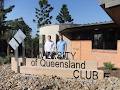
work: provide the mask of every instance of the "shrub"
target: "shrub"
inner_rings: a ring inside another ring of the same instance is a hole
[[[10,63],[10,56],[6,56],[3,61],[4,64],[6,64]]]
[[[4,58],[0,57],[0,65],[4,64],[3,63],[3,59]]]
[[[114,68],[114,64],[113,64],[110,62],[105,62],[104,64],[104,68],[108,70],[113,70]]]
[[[6,64],[10,63],[10,56],[5,56],[7,57],[0,57],[0,65],[5,64]]]
[[[1,57],[5,57],[7,55],[3,52],[1,53],[0,54]]]

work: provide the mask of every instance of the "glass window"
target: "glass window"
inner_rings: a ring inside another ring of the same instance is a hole
[[[96,33],[93,35],[92,46],[93,49],[102,49],[113,50],[117,50],[117,41],[115,32],[111,31],[107,32]]]

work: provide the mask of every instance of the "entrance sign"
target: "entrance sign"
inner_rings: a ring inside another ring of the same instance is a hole
[[[54,75],[52,76],[57,76],[65,78],[73,78],[77,79],[90,80],[94,80],[103,79],[104,77],[104,72],[102,70],[98,70],[97,67],[97,62],[90,60],[92,61],[87,61],[75,60],[77,61],[73,60],[50,60],[50,59],[48,60],[32,58],[26,58],[26,65],[24,66],[20,66],[20,73],[27,74],[42,75],[50,76]],[[13,62],[12,65],[14,65],[14,63],[15,61],[13,57],[12,62]],[[13,67],[15,66],[11,66]]]
[[[65,69],[85,69],[89,70],[87,69],[92,70],[97,70],[97,62],[93,61],[81,61],[83,60],[79,61],[69,60],[65,60],[53,59],[55,60],[45,59],[46,60],[42,59],[38,59],[30,58],[26,58],[26,66],[31,66],[29,67],[33,66],[44,67],[49,68],[50,67],[54,68],[58,68],[62,69],[60,68]]]
[[[26,36],[23,32],[19,29],[15,35],[14,37],[18,42],[20,45],[22,43]]]
[[[15,51],[16,49],[19,45],[14,38],[12,38],[9,43],[10,47],[11,46]]]

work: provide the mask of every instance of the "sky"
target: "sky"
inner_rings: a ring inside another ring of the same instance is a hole
[[[111,21],[110,17],[106,14],[104,10],[99,6],[98,0],[48,0],[50,4],[54,7],[53,12],[52,10],[51,14],[53,17],[52,22],[53,24],[58,23],[55,18],[58,14],[60,10],[62,5],[65,4],[67,4],[69,11],[71,15],[74,20],[74,23],[77,24],[81,24],[94,23],[98,22]],[[32,29],[32,36],[35,36],[37,29],[36,23],[33,22],[33,19],[35,19],[35,8],[38,8],[38,1],[40,0],[5,0],[5,7],[9,7],[11,5],[15,5],[15,7],[12,12],[7,15],[7,19],[10,20],[12,20],[18,18],[23,17],[23,18],[27,25],[28,24]]]

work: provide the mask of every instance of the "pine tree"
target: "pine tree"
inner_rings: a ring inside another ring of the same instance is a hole
[[[69,11],[66,4],[63,4],[59,14],[56,18],[56,20],[60,23],[65,23],[66,24],[73,23],[73,18],[72,20],[70,13],[69,15]]]
[[[2,43],[0,46],[1,49],[2,47],[2,51],[0,48],[1,52],[0,50],[0,56],[7,56],[5,55],[9,56],[9,53],[10,49],[8,43],[13,36],[16,32],[16,30],[20,29],[25,33],[26,37],[25,42],[25,46],[27,50],[29,49],[28,53],[29,52],[32,52],[30,51],[31,47],[31,43],[30,45],[32,39],[31,38],[31,28],[24,22],[23,18],[19,18],[14,20],[6,20],[7,17],[6,17],[8,13],[9,13],[13,10],[14,6],[14,5],[11,6],[5,9],[4,6],[4,0],[0,0],[0,43]],[[29,55],[31,54],[27,55],[27,56],[31,56]]]
[[[37,23],[37,28],[39,28],[42,26],[43,26],[47,24],[51,24],[52,22],[51,21],[53,17],[49,14],[52,12],[53,8],[48,2],[48,0],[39,0],[39,8],[35,8],[36,12],[35,13],[36,15],[35,16],[36,18],[32,20],[36,23]],[[37,47],[36,48],[38,48],[38,45],[40,49],[39,42],[39,36],[38,32],[39,34],[39,29],[38,30],[36,36],[33,40],[33,46],[36,45]],[[34,50],[33,49],[33,53],[35,51],[37,52],[36,50],[38,50],[36,49]],[[40,52],[36,53],[38,54]],[[41,52],[43,52],[42,50]]]
[[[51,22],[52,16],[50,16],[50,12],[54,9],[53,8],[48,2],[48,0],[39,0],[39,8],[35,8],[36,12],[35,11],[36,16],[35,14],[36,19],[32,20],[37,23],[37,26],[38,28],[46,24],[51,24]]]
[[[7,24],[6,17],[7,19],[6,15],[11,12],[14,7],[14,5],[11,6],[5,9],[4,8],[4,0],[0,0],[0,37],[1,35],[0,40],[2,38],[3,40],[5,35],[4,35],[7,31],[8,28],[9,30],[9,26]]]
[[[7,20],[6,22],[6,17],[7,19],[6,15],[11,12],[14,7],[14,5],[11,6],[5,9],[4,6],[4,0],[0,0],[0,43],[2,43],[0,47],[3,49],[0,51],[0,55],[3,56],[4,56],[8,53],[6,53],[8,44],[7,43],[9,34],[8,36],[9,33],[10,35],[9,30],[10,32],[10,27],[7,23],[9,22]]]

